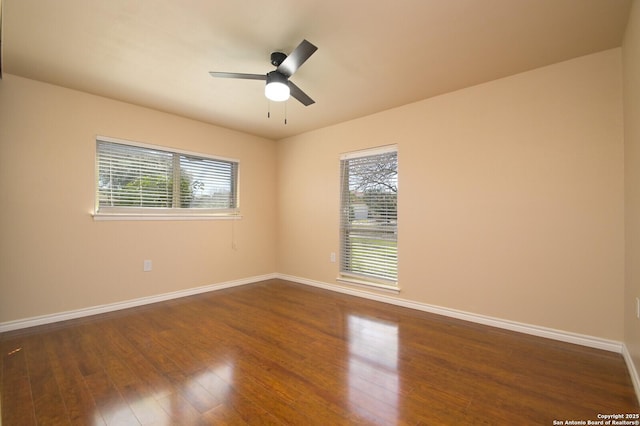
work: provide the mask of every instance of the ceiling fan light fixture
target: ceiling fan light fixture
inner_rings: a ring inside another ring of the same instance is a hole
[[[272,71],[267,74],[266,84],[265,89],[265,96],[270,100],[275,102],[279,102],[288,100],[290,96],[290,90],[288,82],[286,76],[276,71]]]

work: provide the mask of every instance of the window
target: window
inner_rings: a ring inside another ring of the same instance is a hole
[[[238,214],[238,195],[237,186],[239,165],[237,161],[210,157],[191,153],[171,151],[152,146],[133,144],[102,137],[97,140],[96,155],[97,173],[96,196],[96,215],[166,217],[189,216],[197,217],[218,216],[230,216]]]
[[[342,279],[376,285],[388,288],[397,288],[397,214],[398,172],[397,149],[394,145],[393,146],[346,154],[341,157],[341,242],[340,273]]]

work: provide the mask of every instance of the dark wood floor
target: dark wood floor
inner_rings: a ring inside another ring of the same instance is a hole
[[[373,424],[388,425],[485,424],[552,425],[554,420],[598,420],[597,414],[636,413],[640,411],[623,358],[618,354],[552,341],[384,304],[278,280],[273,280],[109,314],[3,334],[0,338],[1,358],[2,425],[203,424],[275,424],[300,425]]]

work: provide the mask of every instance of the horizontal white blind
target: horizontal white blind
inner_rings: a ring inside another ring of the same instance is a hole
[[[132,210],[151,213],[160,211],[184,214],[189,211],[226,212],[234,212],[237,208],[237,192],[238,166],[237,162],[174,152],[143,146],[137,146],[98,139],[96,152],[97,174],[97,209],[99,213],[120,212]]]
[[[397,284],[397,212],[398,172],[397,151],[386,149],[372,152],[363,152],[358,155],[346,155],[341,158],[341,275]]]

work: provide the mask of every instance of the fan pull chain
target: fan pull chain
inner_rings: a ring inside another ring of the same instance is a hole
[[[287,102],[284,102],[284,123],[285,125],[288,123],[287,118]],[[268,107],[267,114],[267,118],[270,118],[271,116],[271,101],[268,101]]]

